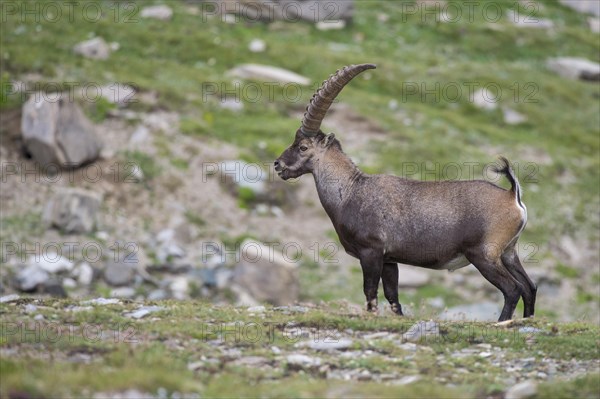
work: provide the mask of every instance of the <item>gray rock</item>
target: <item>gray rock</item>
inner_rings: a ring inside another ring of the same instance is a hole
[[[111,297],[116,298],[132,298],[134,297],[136,292],[134,288],[130,287],[119,287],[111,290],[110,295]]]
[[[242,64],[226,72],[231,76],[246,79],[256,80],[268,82],[276,82],[284,85],[287,84],[310,85],[311,81],[310,79],[288,70],[281,68],[267,65],[255,64]]]
[[[190,292],[189,282],[187,278],[183,276],[179,276],[172,279],[169,285],[169,289],[173,298],[180,300],[185,299],[189,297],[189,290]]]
[[[574,10],[581,13],[586,13],[595,15],[600,17],[600,2],[597,0],[559,0],[561,4]]]
[[[420,321],[410,327],[408,331],[402,335],[403,341],[413,342],[417,342],[422,340],[426,340],[430,337],[439,337],[439,325],[434,321]]]
[[[94,272],[93,268],[86,262],[82,262],[77,266],[74,271],[73,276],[77,278],[78,283],[84,286],[90,285],[93,280]]]
[[[337,350],[348,349],[353,343],[352,339],[343,338],[333,341],[333,338],[328,338],[327,340],[319,341],[311,341],[307,344],[311,349],[324,351],[331,350]]]
[[[11,294],[9,295],[8,295],[0,297],[0,303],[8,303],[16,301],[20,299],[20,296],[17,294]]]
[[[161,20],[165,21],[171,19],[173,15],[173,10],[169,6],[165,5],[157,5],[155,6],[144,7],[141,11],[139,15],[143,18],[148,18]]]
[[[252,40],[249,44],[249,50],[254,53],[260,53],[265,51],[267,46],[266,47],[266,43],[262,40],[257,38]]]
[[[133,282],[136,272],[136,267],[135,263],[126,262],[126,259],[110,259],[107,264],[104,270],[104,278],[107,283],[114,286],[118,286],[127,285]]]
[[[296,201],[293,187],[280,180],[269,179],[269,174],[259,164],[251,164],[241,160],[230,160],[219,163],[219,176],[220,182],[230,194],[239,197],[243,192],[245,202],[256,205],[260,203],[268,203],[272,205],[288,205],[292,206]]]
[[[165,290],[161,289],[157,289],[152,291],[148,294],[147,299],[150,301],[154,301],[163,300],[169,298],[168,294]]]
[[[586,59],[573,57],[559,57],[550,59],[547,62],[547,67],[554,72],[566,78],[592,81],[596,81],[600,80],[600,64]]]
[[[399,287],[403,288],[407,288],[412,287],[414,288],[423,286],[429,283],[430,277],[428,273],[415,267],[400,265],[399,268],[399,279],[398,283]]]
[[[330,20],[326,21],[321,21],[317,22],[315,26],[319,30],[323,31],[334,30],[340,30],[345,28],[346,26],[346,21],[342,20]]]
[[[128,313],[125,314],[125,316],[136,319],[140,319],[152,313],[153,313],[164,310],[164,308],[159,306],[143,306],[132,312]]]
[[[63,256],[55,253],[47,253],[41,256],[30,256],[28,263],[30,265],[34,265],[49,273],[54,274],[67,271],[72,271],[74,264],[70,260]]]
[[[484,88],[481,88],[470,95],[471,96],[470,100],[472,104],[476,107],[480,109],[487,110],[493,110],[497,108],[498,104],[496,97],[495,98],[496,94],[489,91]]]
[[[114,298],[105,298],[99,297],[101,298],[97,298],[81,302],[82,305],[99,305],[101,306],[106,305],[119,304],[120,302],[118,299]]]
[[[101,195],[90,191],[77,188],[64,188],[57,192],[47,204],[44,211],[43,219],[46,224],[57,228],[65,233],[69,233],[79,234],[92,232],[95,227],[97,219],[97,212],[101,203]]]
[[[517,384],[508,389],[505,395],[505,399],[523,399],[531,397],[537,394],[537,382],[528,380]]]
[[[321,359],[312,357],[302,354],[289,354],[286,358],[288,365],[293,367],[291,368],[308,368],[315,367],[321,365]]]
[[[450,308],[444,312],[439,315],[440,320],[463,321],[467,320],[472,321],[496,321],[501,313],[498,304],[490,302],[482,302],[468,305],[461,305]]]
[[[54,101],[43,93],[38,93],[31,96],[23,106],[21,125],[22,137],[27,150],[37,162],[44,166],[52,163],[64,167],[76,167],[88,162],[94,161],[99,156],[102,146],[94,131],[94,127],[75,103],[61,99]]]
[[[111,47],[105,42],[103,38],[99,37],[95,37],[95,38],[81,42],[75,45],[73,49],[74,52],[87,58],[99,60],[104,60],[108,59],[111,51]]]
[[[517,125],[523,123],[527,121],[527,117],[524,115],[510,108],[506,107],[502,107],[504,122],[509,125]]]
[[[298,300],[299,292],[299,279],[296,264],[288,261],[280,254],[263,244],[247,240],[241,244],[241,262],[236,265],[233,274],[233,283],[241,287],[255,299],[260,302],[268,302],[276,306],[290,304]]]
[[[31,314],[29,313],[34,313],[38,310],[37,306],[36,306],[32,304],[27,304],[24,309],[25,313]],[[1,301],[1,297],[0,299]]]
[[[29,292],[33,291],[40,286],[42,286],[48,282],[50,278],[50,276],[45,270],[34,264],[26,267],[18,271],[15,278],[16,287],[20,290],[25,292]]]

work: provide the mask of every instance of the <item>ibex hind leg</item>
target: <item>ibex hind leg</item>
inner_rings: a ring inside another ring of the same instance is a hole
[[[524,288],[522,295],[524,306],[524,310],[523,317],[529,317],[534,316],[537,287],[529,277],[525,271],[519,259],[516,249],[512,247],[503,253],[501,259],[503,264],[513,277],[521,283]]]
[[[372,250],[370,250],[361,252],[360,261],[363,274],[363,287],[367,305],[367,311],[375,313],[378,311],[377,302],[378,287],[381,279],[383,266],[383,256]]]
[[[509,273],[499,257],[495,259],[489,259],[485,254],[485,249],[470,251],[466,254],[467,258],[479,271],[485,278],[503,293],[504,299],[504,305],[498,321],[510,320],[512,317],[517,304],[522,294],[525,290],[525,287]]]
[[[384,294],[390,305],[393,312],[398,315],[403,315],[402,308],[399,302],[398,297],[398,265],[395,263],[384,263],[383,267],[382,276],[382,280],[383,284]]]

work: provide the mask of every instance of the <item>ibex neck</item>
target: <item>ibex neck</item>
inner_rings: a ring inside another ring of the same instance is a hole
[[[318,193],[321,203],[328,214],[333,220],[350,194],[354,183],[358,180],[362,173],[351,160],[348,156],[341,151],[334,149],[330,149],[320,161],[313,172]]]

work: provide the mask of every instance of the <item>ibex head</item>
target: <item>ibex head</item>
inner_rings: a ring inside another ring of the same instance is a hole
[[[295,139],[291,146],[287,148],[275,162],[275,169],[281,178],[285,180],[297,177],[307,173],[311,173],[323,154],[332,146],[340,146],[333,133],[326,135],[320,130],[321,123],[332,103],[343,88],[347,84],[356,76],[365,70],[376,68],[374,64],[361,64],[344,67],[326,80],[313,96],[307,108],[303,118],[301,127],[296,132]]]

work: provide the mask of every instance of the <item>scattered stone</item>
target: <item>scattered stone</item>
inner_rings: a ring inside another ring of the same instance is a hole
[[[321,341],[314,341],[308,342],[308,346],[312,349],[317,350],[321,350],[325,351],[332,350],[340,350],[347,349],[352,346],[353,342],[352,340],[344,338],[333,341],[333,338],[328,338]]]
[[[496,94],[489,91],[484,88],[482,88],[470,94],[471,97],[470,100],[473,105],[477,108],[490,111],[496,109],[498,105],[497,97]]]
[[[167,292],[165,290],[161,289],[157,289],[150,292],[147,297],[147,300],[151,301],[155,301],[167,299],[169,296]]]
[[[141,11],[139,15],[143,18],[147,18],[156,19],[164,21],[170,20],[173,15],[173,10],[169,6],[165,5],[157,5],[155,6],[144,7]]]
[[[143,306],[132,312],[128,313],[125,314],[126,317],[130,317],[136,319],[140,319],[152,313],[164,310],[164,308],[160,306]]]
[[[328,20],[326,21],[320,21],[315,24],[316,28],[321,31],[336,30],[340,30],[345,28],[346,26],[346,21],[342,20]]]
[[[446,320],[463,321],[467,320],[472,321],[496,321],[498,318],[500,313],[498,305],[496,303],[488,302],[481,302],[468,305],[461,305],[450,308],[439,315],[440,320]]]
[[[517,125],[525,122],[528,120],[526,116],[518,112],[507,107],[502,107],[504,122],[509,125]]]
[[[169,263],[172,259],[177,258],[183,258],[186,253],[184,249],[176,242],[174,229],[164,229],[159,232],[156,237],[157,246],[156,251],[156,257],[161,264],[165,264]]]
[[[250,366],[254,367],[269,363],[269,360],[267,358],[258,356],[246,356],[248,357],[243,357],[232,362],[236,365],[245,366]]]
[[[110,296],[116,298],[132,298],[134,297],[136,292],[134,288],[132,287],[117,287],[119,288],[115,288],[110,291]]]
[[[38,310],[37,306],[36,306],[32,304],[27,304],[24,308],[25,313],[29,313],[28,314],[36,312]]]
[[[417,268],[409,266],[399,265],[399,279],[398,284],[400,288],[414,288],[421,287],[429,283],[430,277],[428,273]]]
[[[81,55],[87,58],[98,60],[105,60],[109,58],[111,50],[111,48],[102,37],[95,37],[95,38],[81,42],[75,45],[73,49],[74,53]]]
[[[110,259],[104,270],[104,278],[107,283],[114,286],[119,286],[128,285],[133,282],[136,272],[135,264],[130,262],[126,262],[126,256],[124,259],[120,259],[116,261],[114,259]]]
[[[272,248],[255,241],[245,240],[241,246],[241,262],[236,265],[233,274],[233,283],[242,287],[257,301],[270,303],[276,306],[291,304],[299,299],[299,279],[296,264],[290,262]]]
[[[63,256],[55,253],[46,253],[42,256],[30,256],[28,264],[36,266],[49,273],[54,274],[66,271],[72,271],[74,264],[70,260]]]
[[[401,378],[402,379],[395,381],[391,382],[395,385],[408,385],[416,382],[422,379],[419,375],[412,375],[410,376],[405,376]]]
[[[26,292],[31,292],[48,282],[50,276],[47,272],[36,265],[32,264],[18,271],[15,278],[16,287],[21,291]]]
[[[600,64],[586,59],[573,57],[559,57],[555,58],[549,59],[546,64],[549,69],[563,77],[571,79],[577,79],[589,81],[596,81],[600,80]]]
[[[267,46],[266,47],[266,42],[260,39],[253,39],[250,43],[248,48],[251,52],[256,53],[260,53],[265,51]]]
[[[321,359],[312,357],[302,354],[292,354],[288,355],[286,359],[289,367],[290,366],[293,368],[309,368],[319,366],[322,364]]]
[[[78,188],[62,188],[52,197],[45,207],[42,219],[46,225],[54,227],[68,234],[78,234],[89,233],[93,231],[95,227],[97,219],[97,213],[101,203],[102,199],[100,195],[94,192]]]
[[[364,335],[363,338],[365,340],[369,340],[382,338],[386,337],[390,335],[388,332],[382,331],[384,332],[377,332],[370,334]]]
[[[101,298],[97,298],[81,302],[82,305],[97,305],[101,306],[105,305],[120,304],[120,300],[115,298],[107,298],[99,297]]]
[[[253,307],[248,307],[247,310],[250,313],[264,313],[266,310],[267,309],[263,306],[251,306]]]
[[[182,300],[189,298],[189,292],[190,288],[188,278],[181,276],[173,278],[169,285],[169,289],[173,298],[175,299]]]
[[[527,380],[517,384],[508,389],[505,395],[505,399],[522,399],[531,397],[537,394],[537,383],[531,380]]]
[[[520,327],[518,330],[519,333],[528,334],[534,334],[541,333],[543,330],[540,329],[535,327],[527,326],[523,326],[525,327]]]
[[[9,295],[8,295],[0,297],[0,303],[8,303],[16,301],[20,299],[20,296],[17,294],[11,294]]]
[[[62,284],[64,288],[67,288],[72,289],[77,287],[77,283],[74,279],[70,278],[64,278]]]
[[[408,331],[402,335],[403,341],[413,342],[417,342],[423,340],[425,340],[429,337],[439,337],[440,333],[438,323],[434,321],[420,321],[410,327]]]
[[[86,286],[91,284],[93,280],[94,272],[93,268],[86,262],[81,262],[74,270],[73,275],[77,280],[80,285]]]
[[[27,150],[40,165],[45,166],[52,163],[64,167],[76,167],[95,160],[99,156],[102,146],[94,131],[94,127],[86,117],[76,103],[62,99],[52,100],[49,96],[42,93],[37,93],[30,96],[29,100],[23,105],[21,125],[22,137]]]
[[[309,78],[300,75],[288,70],[272,66],[256,64],[242,64],[227,72],[231,76],[246,79],[259,80],[269,82],[276,82],[282,84],[288,84],[309,85],[311,82]]]

